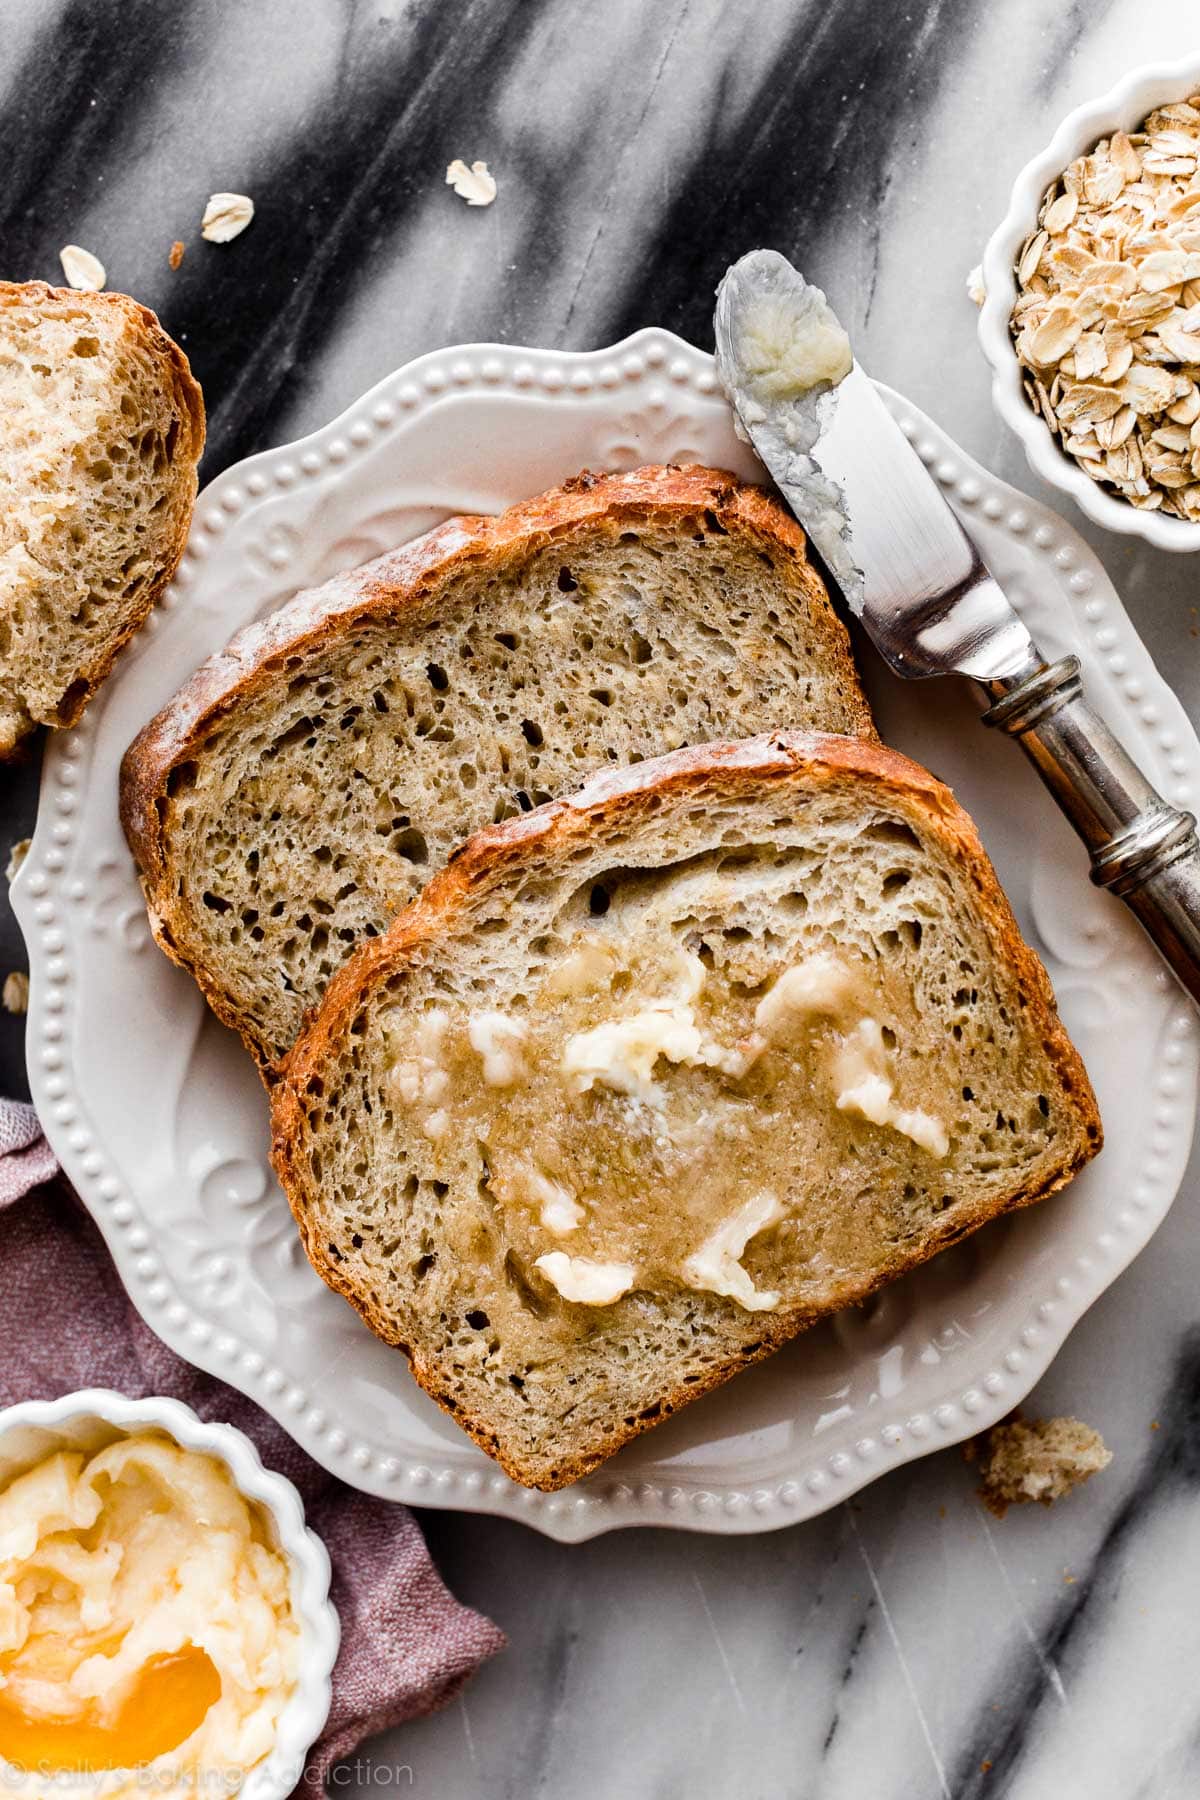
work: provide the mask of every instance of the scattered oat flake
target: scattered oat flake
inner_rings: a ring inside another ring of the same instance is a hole
[[[14,971],[6,977],[0,998],[6,1011],[17,1015],[27,1013],[29,997],[29,977],[25,972]]]
[[[31,838],[25,838],[13,844],[10,850],[6,871],[6,879],[10,884],[14,881],[28,853],[31,842]]]
[[[185,252],[185,243],[181,240],[175,240],[171,246],[168,258],[169,265],[172,270],[177,270],[181,265]]]
[[[447,166],[446,183],[454,188],[455,193],[466,200],[469,206],[488,206],[496,199],[497,184],[485,161],[475,161],[469,166],[461,159],[456,159]]]
[[[106,285],[106,270],[96,255],[77,245],[67,244],[60,251],[60,261],[68,286],[77,291],[101,291]]]
[[[211,195],[206,205],[201,224],[202,237],[210,242],[226,243],[240,235],[252,221],[255,211],[254,202],[247,196],[235,193],[219,192]]]

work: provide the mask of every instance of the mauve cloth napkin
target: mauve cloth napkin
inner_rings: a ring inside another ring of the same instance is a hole
[[[30,1106],[0,1099],[0,1274],[5,1299],[0,1307],[0,1406],[93,1386],[109,1387],[131,1397],[155,1394],[177,1396],[205,1419],[232,1423],[253,1439],[266,1465],[290,1477],[301,1494],[309,1521],[328,1547],[333,1566],[332,1597],[343,1627],[330,1715],[298,1790],[320,1791],[332,1766],[366,1737],[448,1703],[481,1662],[505,1645],[503,1634],[487,1619],[453,1599],[431,1562],[417,1522],[406,1508],[352,1490],[318,1467],[255,1403],[178,1358],[145,1325],[126,1296],[96,1227],[64,1183],[32,1193],[56,1174],[57,1164]]]

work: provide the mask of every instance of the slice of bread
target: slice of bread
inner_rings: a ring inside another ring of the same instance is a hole
[[[690,742],[789,726],[874,735],[845,632],[806,557],[800,527],[766,494],[711,469],[658,467],[606,478],[583,477],[494,518],[456,518],[406,547],[305,594],[238,636],[202,669],[129,748],[123,768],[122,815],[161,947],[194,974],[220,1017],[240,1031],[264,1068],[291,1047],[304,1015],[360,936],[378,933],[472,831],[578,787],[597,767],[621,766]]]
[[[380,1336],[407,1351],[416,1378],[517,1481],[549,1490],[580,1477],[629,1439],[836,1309],[852,1304],[994,1217],[1060,1189],[1101,1146],[1100,1122],[1087,1075],[1058,1018],[1046,973],[1021,935],[972,824],[944,786],[907,759],[866,740],[787,734],[694,749],[595,779],[573,798],[477,835],[379,941],[364,945],[334,981],[273,1091],[273,1157],[313,1264]]]
[[[197,486],[196,468],[204,443],[204,403],[185,357],[148,310],[122,294],[61,291],[40,283],[0,284],[0,493],[0,759],[37,725],[71,726],[175,571],[186,537]]]

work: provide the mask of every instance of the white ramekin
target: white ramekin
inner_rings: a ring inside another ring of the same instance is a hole
[[[1007,214],[988,242],[982,265],[986,297],[979,318],[979,340],[993,371],[992,394],[997,411],[1022,442],[1028,461],[1037,474],[1072,497],[1091,520],[1121,534],[1138,535],[1162,550],[1200,551],[1200,524],[1140,509],[1102,489],[1059,448],[1045,422],[1033,410],[1023,394],[1021,372],[1010,336],[1009,320],[1017,294],[1014,264],[1021,247],[1034,227],[1043,193],[1070,163],[1115,130],[1133,131],[1152,109],[1200,90],[1200,57],[1193,57],[1150,65],[1132,72],[1107,94],[1075,109],[1062,123],[1047,148],[1026,165],[1014,182]]]
[[[306,1755],[327,1720],[331,1696],[331,1675],[339,1644],[340,1624],[329,1597],[330,1563],[324,1544],[306,1524],[300,1496],[289,1480],[264,1468],[253,1442],[231,1425],[206,1423],[180,1401],[160,1397],[132,1400],[108,1390],[88,1388],[49,1402],[26,1401],[0,1411],[0,1485],[59,1449],[78,1449],[90,1453],[131,1432],[160,1429],[184,1447],[210,1454],[226,1464],[240,1493],[263,1508],[290,1567],[292,1607],[300,1627],[301,1641],[298,1686],[281,1716],[276,1743],[270,1755],[250,1772],[238,1800],[285,1800],[301,1779]]]

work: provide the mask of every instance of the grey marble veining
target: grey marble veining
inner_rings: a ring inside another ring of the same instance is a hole
[[[1004,206],[1013,175],[1068,109],[1139,63],[1200,48],[1200,13],[1173,0],[1108,0],[1050,7],[1045,0],[604,0],[380,0],[0,1],[0,265],[7,276],[56,278],[60,243],[85,243],[184,340],[207,389],[213,428],[206,471],[314,427],[407,357],[448,342],[486,338],[588,347],[657,321],[709,345],[710,292],[727,260],[760,241],[781,247],[827,287],[869,367],[932,413],[977,457],[1033,493],[1038,487],[992,413],[964,279]],[[1200,1167],[1196,1161],[1158,1237],[1078,1327],[1030,1402],[1035,1411],[1075,1411],[1100,1427],[1116,1455],[1111,1469],[1063,1506],[989,1519],[955,1450],[900,1471],[819,1521],[762,1537],[720,1540],[640,1530],[563,1548],[507,1522],[427,1513],[429,1540],[453,1588],[502,1623],[512,1644],[446,1712],[376,1740],[338,1785],[459,1800],[728,1796],[740,1800],[1194,1800],[1200,1791]],[[1084,527],[1193,718],[1200,718],[1200,587],[1193,564]],[[260,210],[251,233],[223,250],[194,236],[205,196],[218,187],[251,192]],[[469,211],[442,184],[446,161],[486,156],[501,185],[494,208]],[[35,765],[0,776],[0,838],[6,845],[32,822]],[[0,1083],[18,1083],[20,1024],[0,1018]],[[0,897],[0,956],[16,967],[20,943]],[[175,236],[191,240],[178,274],[165,261]]]

